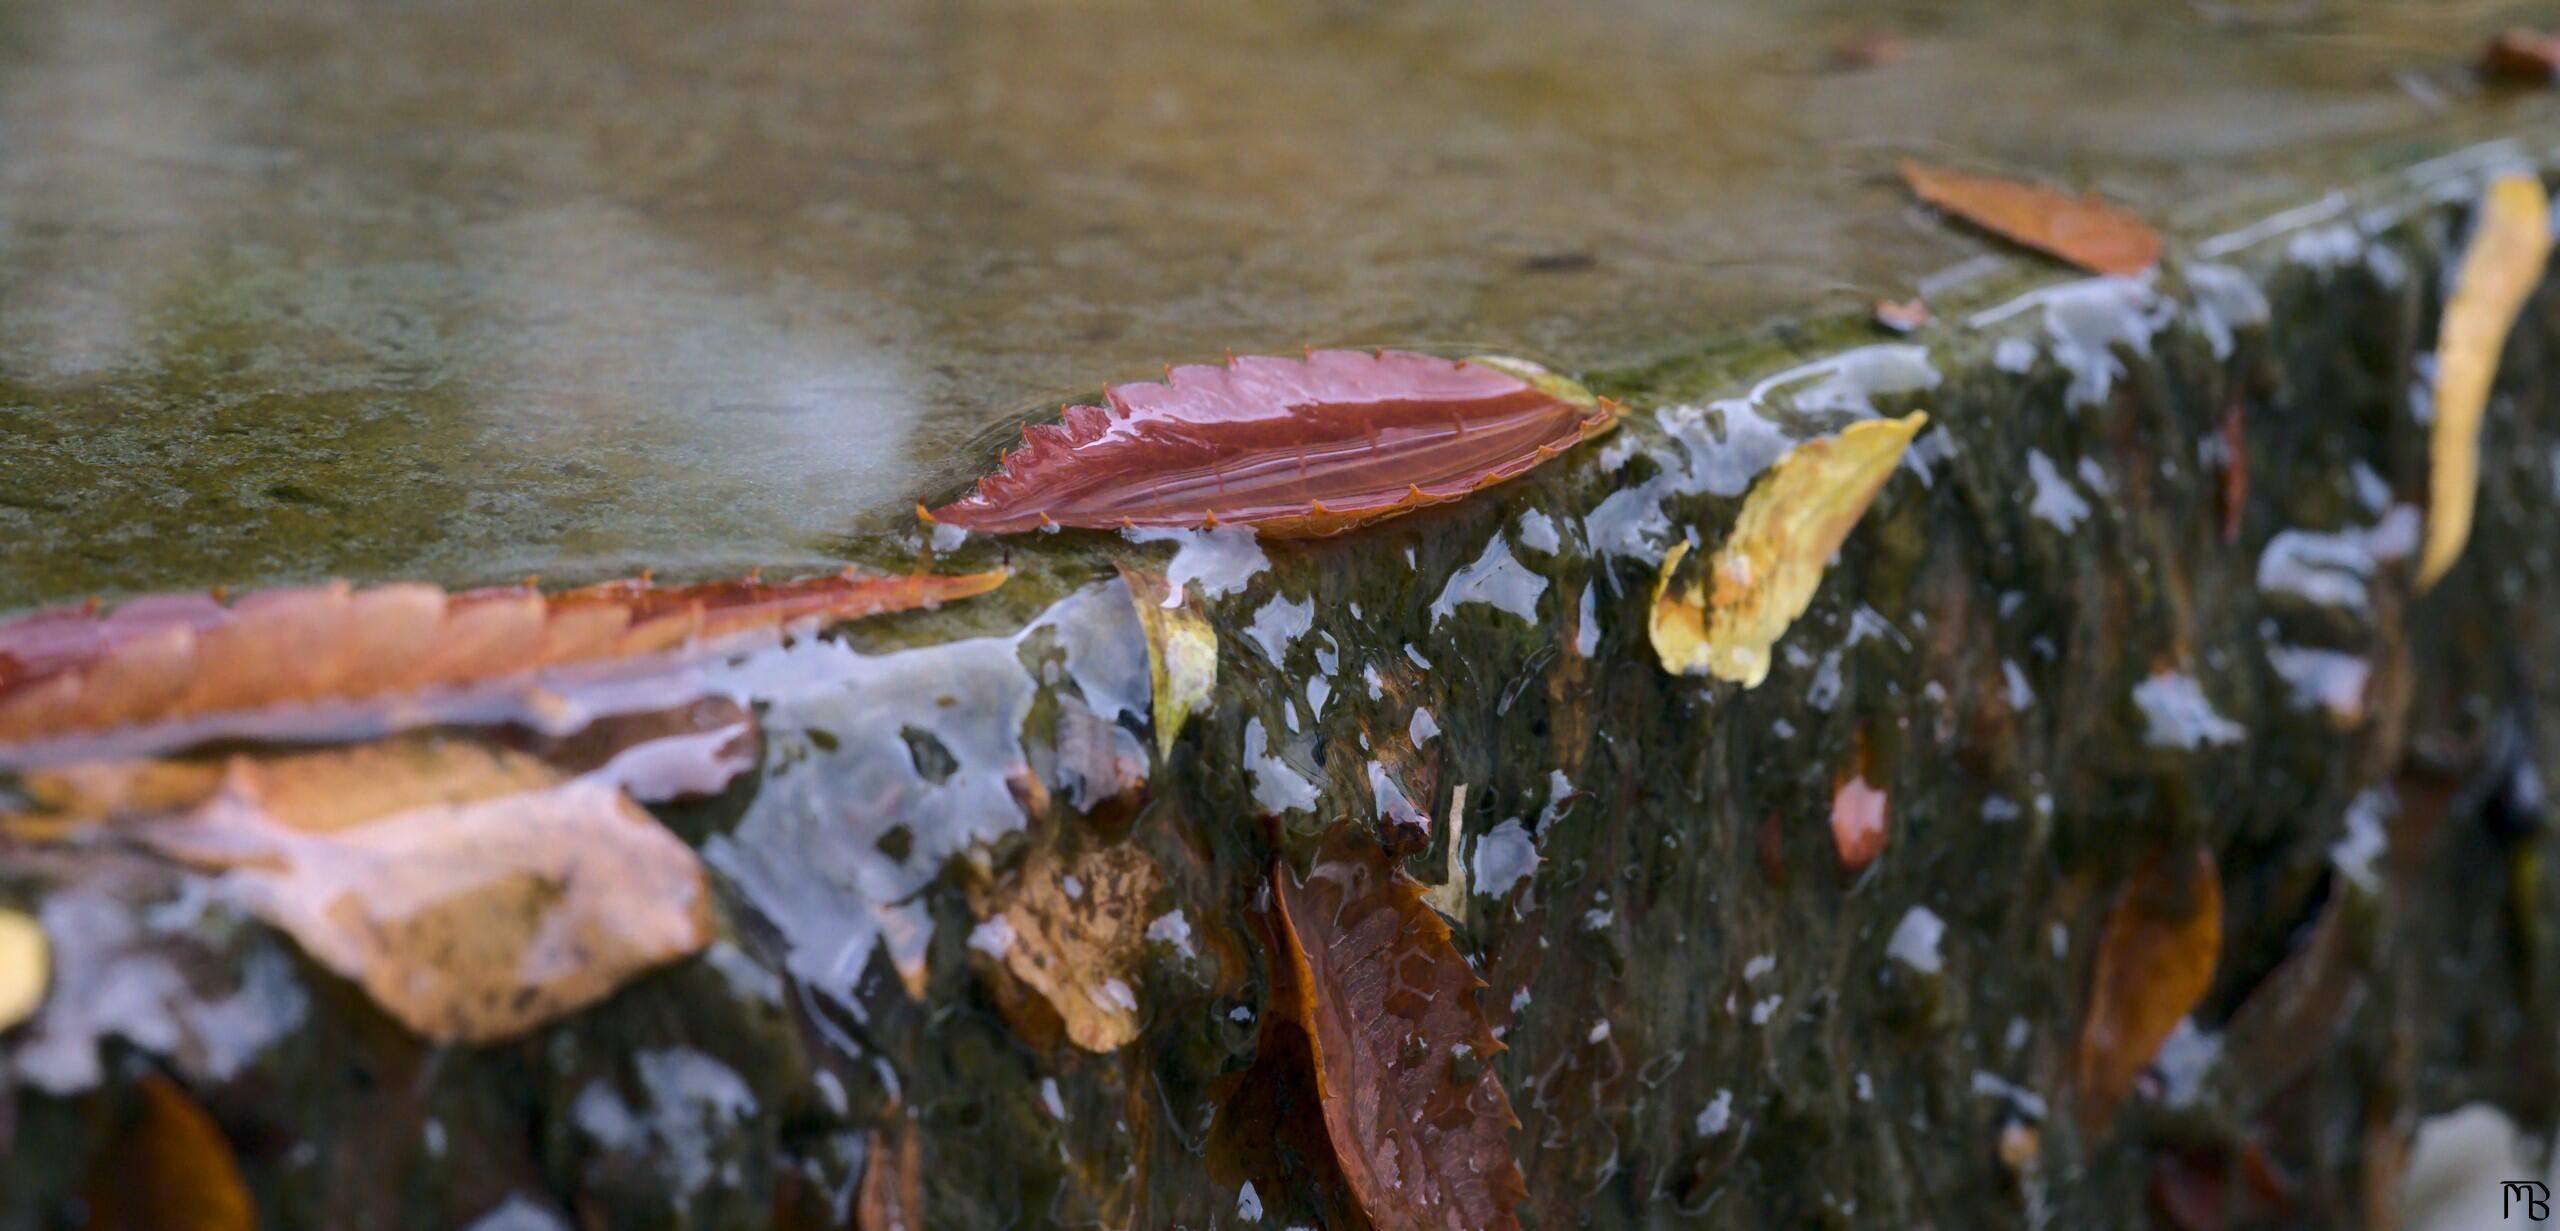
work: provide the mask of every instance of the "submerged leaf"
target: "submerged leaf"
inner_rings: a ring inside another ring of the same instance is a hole
[[[2222,936],[2222,892],[2212,853],[2199,847],[2190,856],[2164,853],[2147,862],[2111,905],[2099,942],[2091,989],[2075,1056],[2083,1128],[2093,1133],[2102,1129],[2171,1033],[2205,995],[2217,966]]]
[[[2477,490],[2479,441],[2484,411],[2509,330],[2540,278],[2551,248],[2550,206],[2540,181],[2529,174],[2501,176],[2488,187],[2452,293],[2444,309],[2438,333],[2430,447],[2429,501],[2417,585],[2422,590],[2432,587],[2456,561],[2468,540]]]
[[[1266,537],[1322,537],[1459,497],[1518,475],[1615,423],[1617,406],[1532,363],[1495,357],[1454,360],[1396,351],[1327,351],[1298,360],[1247,356],[1220,366],[1173,367],[1163,383],[1124,384],[1105,390],[1108,407],[1068,406],[1059,424],[1025,428],[1025,444],[964,498],[923,514],[930,520],[985,533],[1016,533],[1055,526],[1181,528],[1244,523]]]
[[[135,599],[106,614],[87,608],[42,612],[0,626],[0,748],[154,723],[213,718],[333,702],[383,709],[390,701],[504,680],[526,680],[549,668],[720,646],[732,638],[806,620],[844,620],[970,597],[995,588],[1005,573],[959,576],[829,576],[772,584],[749,579],[661,589],[645,581],[615,582],[549,596],[521,587],[448,594],[432,586],[402,583],[357,591],[343,584],[253,593],[227,605],[208,594]]]
[[[5,1031],[30,1018],[42,1002],[50,979],[48,942],[40,925],[25,913],[0,908],[0,1031]]]
[[[999,963],[1014,984],[997,988],[999,1006],[1025,1035],[1044,1042],[1061,1033],[1079,1048],[1098,1053],[1115,1051],[1134,1039],[1138,1033],[1137,966],[1161,875],[1151,859],[1135,846],[1117,843],[1062,860],[1045,850],[1032,855],[1008,885],[973,900],[983,920],[970,945]]]
[[[1446,923],[1424,901],[1418,886],[1396,874],[1379,852],[1332,842],[1304,880],[1281,865],[1272,872],[1280,926],[1282,1001],[1308,1040],[1327,1137],[1353,1195],[1374,1225],[1426,1231],[1494,1231],[1519,1225],[1512,1211],[1526,1193],[1505,1136],[1518,1123],[1490,1060],[1500,1050],[1477,1000],[1481,982],[1452,942]]]
[[[1707,576],[1674,586],[1675,571],[1688,552],[1687,542],[1675,543],[1661,565],[1651,611],[1649,635],[1666,672],[1702,673],[1751,687],[1761,683],[1770,667],[1770,649],[1810,603],[1828,563],[1892,473],[1928,415],[1916,411],[1901,418],[1859,421],[1832,437],[1802,443],[1779,460],[1753,487],[1730,535],[1707,567]]]
[[[2137,275],[2155,263],[2161,246],[2158,235],[2140,219],[2093,196],[2072,197],[2041,186],[1927,166],[1905,160],[1899,167],[1901,177],[1918,198],[1997,236],[2100,274]]]
[[[114,1136],[87,1186],[88,1226],[101,1231],[250,1231],[258,1222],[231,1147],[209,1115],[174,1082],[153,1073],[135,1087],[140,1105]]]
[[[1191,714],[1208,703],[1216,681],[1218,665],[1217,639],[1207,620],[1189,601],[1188,592],[1176,593],[1163,575],[1123,567],[1121,571],[1147,639],[1152,686],[1152,718],[1158,755],[1166,758]]]
[[[262,760],[235,757],[210,795],[179,817],[135,823],[136,837],[172,858],[219,871],[249,910],[290,935],[317,961],[363,987],[381,1007],[421,1036],[440,1042],[500,1040],[592,1003],[647,969],[698,950],[709,939],[709,890],[692,851],[614,787],[591,778],[566,779],[522,754],[490,752],[459,741],[407,741]]]

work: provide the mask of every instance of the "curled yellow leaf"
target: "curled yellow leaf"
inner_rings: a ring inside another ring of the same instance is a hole
[[[1834,436],[1801,444],[1780,459],[1753,487],[1731,534],[1701,576],[1675,586],[1675,572],[1687,554],[1687,543],[1675,543],[1660,567],[1649,626],[1650,638],[1666,672],[1703,674],[1753,687],[1766,677],[1773,645],[1810,603],[1830,559],[1879,492],[1928,416],[1917,411],[1898,419],[1876,419],[1853,424]]]
[[[1121,570],[1148,643],[1155,739],[1159,756],[1168,756],[1190,714],[1207,703],[1216,682],[1218,664],[1216,635],[1204,616],[1189,601],[1188,594],[1175,591],[1163,575],[1125,568]]]
[[[18,911],[0,909],[0,1030],[5,1030],[27,1020],[39,1007],[49,981],[49,949],[45,935],[35,920]]]
[[[2449,570],[2467,543],[2476,498],[2479,443],[2483,414],[2510,327],[2540,278],[2551,248],[2550,206],[2539,179],[2519,173],[2497,179],[2488,188],[2452,294],[2444,309],[2438,335],[2430,449],[2429,501],[2417,586],[2427,590]]]

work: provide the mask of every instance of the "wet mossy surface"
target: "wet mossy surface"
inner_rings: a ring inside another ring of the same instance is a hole
[[[70,1226],[142,1074],[177,1073],[222,1124],[268,1226],[454,1227],[516,1198],[582,1227],[845,1226],[863,1173],[913,1134],[928,1226],[1234,1226],[1246,1184],[1266,1226],[1356,1226],[1269,996],[1268,876],[1348,826],[1387,846],[1427,886],[1466,876],[1452,929],[1484,978],[1533,1226],[2145,1226],[2162,1160],[2269,1156],[2288,1191],[2261,1223],[2349,1226],[2389,1199],[2419,1117],[2485,1099],[2532,1126],[2560,1117],[2560,975],[2548,817],[2525,775],[2560,766],[2560,577],[2546,531],[2560,478],[2560,307],[2545,288],[2514,331],[2488,417],[2478,523],[2463,563],[2422,598],[2397,540],[2425,500],[2427,429],[2412,407],[2466,215],[2460,170],[2367,207],[2344,243],[2297,243],[2321,223],[2226,256],[2268,311],[2206,310],[2216,274],[2068,286],[2016,311],[1956,315],[1881,359],[1842,321],[1592,380],[1632,409],[1618,436],[1477,498],[1332,540],[1239,547],[1233,538],[1167,547],[1075,533],[959,545],[936,568],[1010,562],[1016,578],[987,600],[833,633],[864,656],[837,684],[765,702],[763,765],[722,795],[661,813],[717,871],[725,938],[585,1012],[498,1047],[428,1049],[268,931],[215,910],[145,940],[179,948],[191,1000],[245,1014],[107,1046],[103,1081],[67,1095],[0,1086],[0,1228]],[[1861,416],[1919,407],[1933,426],[1845,547],[1757,689],[1665,674],[1645,636],[1656,562],[1673,538],[1717,542],[1767,451]],[[1138,1040],[1099,1056],[1026,1032],[974,955],[971,894],[1035,855],[1138,846],[1161,876],[1142,963]],[[2089,1122],[2070,1076],[2103,911],[2144,860],[2201,845],[2222,868],[2225,940],[2212,987],[2155,1075],[2110,1121]],[[1219,686],[1166,756],[1150,756],[1147,716],[1112,704],[1142,659],[1110,565],[1182,569],[1226,553],[1248,561],[1241,581],[1195,600],[1219,638]],[[191,892],[171,873],[19,852],[0,859],[0,900],[37,911],[71,885],[142,920]],[[1843,870],[1826,820],[1844,772],[1886,791],[1890,838],[1872,867]],[[912,565],[929,543],[911,529],[841,546],[869,564]],[[1091,739],[1138,750],[1144,790],[1103,789]],[[1716,403],[1794,363],[1833,361],[1761,397]],[[212,1055],[197,1038],[250,1040],[241,1056]],[[878,940],[907,936],[908,977]]]

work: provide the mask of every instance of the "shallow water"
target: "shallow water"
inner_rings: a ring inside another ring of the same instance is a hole
[[[813,565],[969,477],[1008,421],[1163,363],[1326,343],[1470,346],[1532,352],[1577,369],[1644,361],[1743,322],[1910,289],[1985,249],[1908,208],[1888,177],[1897,155],[1967,162],[2093,184],[2168,224],[2304,200],[2344,159],[2543,99],[2481,96],[2460,67],[2481,32],[2516,14],[2477,5],[1930,4],[1884,13],[1865,5],[1625,0],[1581,5],[1125,2],[1064,6],[997,0],[699,7],[655,1],[528,10],[481,0],[387,6],[308,0],[13,0],[0,7],[0,609],[134,590],[337,576],[467,581]],[[1843,70],[1827,49],[1866,33],[1906,40],[1899,62]]]

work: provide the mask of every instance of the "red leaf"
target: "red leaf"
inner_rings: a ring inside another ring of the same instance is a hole
[[[2143,221],[2092,196],[2074,198],[2041,186],[1947,170],[1904,161],[1898,169],[1909,188],[1924,201],[2000,237],[2098,273],[2124,275],[2137,274],[2155,264],[2161,243],[2156,233]]]
[[[1504,1135],[1519,1124],[1489,1060],[1499,1051],[1477,999],[1481,983],[1416,884],[1397,875],[1379,852],[1331,842],[1305,880],[1275,866],[1273,878],[1287,960],[1282,964],[1283,1000],[1309,1041],[1326,1132],[1349,1187],[1374,1225],[1427,1231],[1502,1231],[1519,1226],[1512,1210],[1525,1195],[1525,1184]]]
[[[367,701],[524,675],[549,667],[669,651],[804,619],[845,620],[970,597],[1000,585],[1003,573],[956,576],[857,576],[850,573],[775,584],[750,579],[662,589],[644,581],[615,582],[547,597],[527,587],[448,594],[433,586],[403,583],[356,591],[344,584],[253,593],[227,606],[210,595],[172,595],[136,599],[103,616],[93,607],[41,612],[0,626],[0,747],[135,725],[323,701]]]
[[[2560,36],[2528,28],[2519,27],[2506,30],[2492,40],[2483,53],[2480,66],[2484,76],[2547,83],[2560,75]]]
[[[1059,525],[1100,529],[1248,524],[1267,537],[1322,537],[1464,495],[1517,476],[1615,423],[1616,406],[1521,360],[1453,360],[1402,352],[1311,351],[1304,360],[1257,357],[1169,369],[1165,382],[1121,385],[1106,390],[1107,407],[1068,406],[1059,424],[1025,428],[1025,445],[966,497],[923,514],[927,519],[985,533],[1015,533]]]

